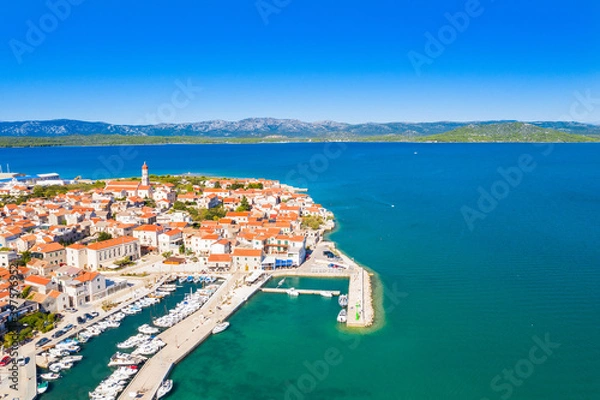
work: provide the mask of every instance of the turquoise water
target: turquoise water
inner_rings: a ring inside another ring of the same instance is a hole
[[[336,303],[316,296],[301,296],[296,300],[275,294],[260,294],[231,319],[231,329],[207,341],[172,371],[176,386],[170,398],[177,399],[477,399],[600,399],[600,228],[600,161],[598,145],[557,145],[553,148],[522,144],[441,145],[417,144],[346,144],[339,154],[322,144],[293,144],[285,145],[143,146],[125,152],[115,148],[0,149],[0,162],[27,173],[58,172],[64,176],[137,176],[142,162],[147,161],[152,173],[199,173],[228,176],[272,178],[307,187],[314,199],[335,212],[340,227],[331,237],[343,250],[377,272],[386,291],[384,327],[369,336],[344,332],[335,324]],[[477,210],[478,187],[488,192],[504,188],[498,168],[516,167],[527,154],[535,164],[504,195],[470,230],[460,210],[465,205]],[[534,336],[561,344],[539,365],[526,361],[535,343]],[[517,366],[521,374],[511,382],[501,375]],[[327,373],[311,368],[327,358],[331,361]],[[301,282],[313,287],[317,282]]]
[[[83,345],[80,353],[84,358],[69,370],[61,372],[62,378],[55,382],[51,382],[48,390],[43,396],[44,400],[83,399],[89,399],[88,393],[94,390],[99,383],[110,375],[115,369],[107,367],[112,355],[119,350],[115,345],[138,333],[136,328],[145,323],[150,323],[152,319],[165,314],[184,298],[185,293],[189,293],[190,289],[195,290],[201,286],[185,283],[169,296],[163,298],[161,302],[142,310],[139,314],[127,316],[121,323],[119,328],[107,330],[100,335],[93,338]]]

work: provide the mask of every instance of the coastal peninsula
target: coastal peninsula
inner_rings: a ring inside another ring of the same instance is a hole
[[[18,274],[16,287],[22,302],[4,304],[4,309],[21,314],[4,332],[5,346],[18,348],[19,354],[31,361],[20,367],[19,396],[29,400],[69,369],[81,356],[73,355],[107,329],[118,329],[122,320],[181,290],[187,291],[185,303],[179,303],[162,317],[155,317],[139,328],[142,336],[146,332],[156,332],[157,339],[130,338],[137,348],[131,355],[118,352],[111,357],[112,366],[140,365],[133,379],[125,386],[127,371],[119,369],[104,379],[89,397],[93,399],[108,395],[121,398],[149,399],[168,386],[168,375],[172,367],[210,336],[228,328],[227,319],[259,291],[291,297],[311,295],[333,298],[341,305],[339,315],[332,315],[332,321],[353,328],[364,328],[372,325],[375,319],[370,274],[323,237],[335,226],[333,214],[300,189],[267,179],[233,179],[196,176],[150,176],[148,164],[144,163],[139,178],[99,181],[79,180],[75,183],[60,185],[42,175],[8,179],[0,187],[3,219],[1,255],[6,264],[14,265]],[[286,277],[346,278],[349,292],[288,287]],[[37,317],[53,321],[42,329],[26,329]],[[9,268],[1,268],[3,282],[12,280]],[[110,352],[121,349],[116,342]]]

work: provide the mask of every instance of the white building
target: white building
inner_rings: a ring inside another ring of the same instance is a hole
[[[134,260],[141,258],[140,243],[135,237],[126,237],[121,237],[95,243],[88,245],[87,250],[87,261],[88,267],[94,270],[100,267],[105,267],[112,264],[113,261],[120,260],[127,258]]]

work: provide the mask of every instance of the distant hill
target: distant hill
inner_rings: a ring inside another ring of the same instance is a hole
[[[421,141],[454,142],[531,142],[535,143],[544,142],[600,142],[600,137],[580,135],[565,132],[553,129],[549,129],[527,123],[517,122],[507,123],[484,125],[477,125],[473,124],[455,129],[445,133],[418,138]]]
[[[511,121],[452,122],[402,123],[403,122],[350,124],[332,121],[306,122],[290,119],[253,118],[237,121],[216,120],[192,123],[148,125],[118,125],[101,122],[90,122],[74,120],[66,120],[0,122],[0,136],[19,137],[60,137],[74,135],[98,135],[96,134],[131,136],[193,136],[209,138],[268,138],[272,137],[293,138],[346,139],[354,137],[397,135],[409,138],[445,133],[463,127],[474,126],[502,125],[517,122]],[[573,122],[533,122],[529,125],[570,133],[600,136],[600,126]]]
[[[139,125],[115,125],[98,122],[90,122],[70,120],[7,122],[0,122],[0,147],[72,146],[103,145],[150,144],[260,143],[312,141],[428,142],[591,142],[600,141],[600,126],[570,122],[537,122],[527,123],[512,121],[488,121],[468,123],[459,122],[411,123],[381,123],[349,124],[329,121],[310,123],[295,120],[264,118],[255,118],[235,122],[223,121],[211,121],[183,124]]]

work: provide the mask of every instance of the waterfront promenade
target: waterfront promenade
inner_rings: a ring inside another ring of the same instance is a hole
[[[245,274],[237,273],[220,287],[201,309],[183,321],[158,335],[167,344],[164,348],[147,361],[118,399],[122,400],[131,399],[131,393],[137,393],[136,399],[145,400],[153,399],[156,392],[161,383],[168,375],[173,366],[180,361],[211,335],[214,328],[218,323],[225,320],[242,306],[252,295],[258,291],[268,278],[268,276],[249,286],[244,283]]]

